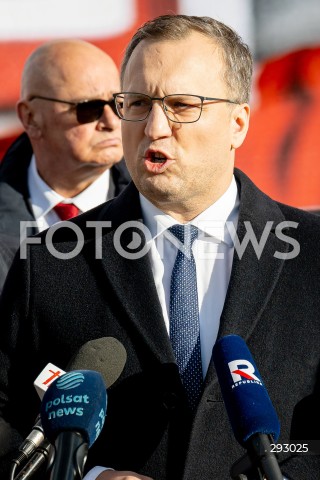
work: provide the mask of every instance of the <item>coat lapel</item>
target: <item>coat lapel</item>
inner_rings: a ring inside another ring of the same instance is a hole
[[[219,337],[231,334],[235,334],[240,336],[247,342],[256,327],[277,283],[285,261],[274,256],[275,252],[287,253],[289,246],[275,234],[275,228],[285,219],[278,205],[262,192],[250,181],[246,175],[236,169],[235,174],[238,185],[240,198],[240,207],[237,234],[240,243],[242,243],[250,227],[259,242],[264,232],[269,232],[265,245],[259,259],[251,243],[245,248],[242,256],[238,254],[235,248],[232,270],[224,307],[220,320]],[[217,381],[214,365],[210,363],[207,378],[207,385]]]
[[[240,243],[244,240],[249,222],[259,241],[268,222],[273,222],[271,231],[268,236],[260,260],[251,245],[246,248],[240,259],[235,250],[230,281],[223,310],[220,321],[219,337],[230,334],[240,335],[247,342],[261,318],[279,278],[285,261],[274,257],[274,252],[284,252],[288,251],[288,246],[275,235],[275,227],[285,220],[279,206],[260,191],[242,172],[235,170],[235,174],[241,199],[237,232]],[[203,394],[193,422],[190,445],[187,457],[184,478],[192,478],[189,473],[197,470],[198,459],[193,454],[199,432],[204,430],[204,425],[211,425],[212,432],[219,431],[222,419],[225,415],[225,409],[213,361],[211,360],[205,381]],[[233,436],[230,430],[229,435]]]
[[[276,252],[287,252],[288,246],[275,234],[275,228],[285,219],[278,205],[256,188],[253,184],[242,172],[236,171],[236,176],[239,186],[241,200],[237,233],[240,244],[251,229],[259,242],[263,234],[267,235],[265,244],[259,258],[251,243],[246,247],[241,258],[235,250],[231,277],[224,307],[221,318],[219,336],[230,334],[236,334],[242,336],[246,341],[252,332],[260,318],[262,313],[268,302],[279,277],[284,264],[285,259],[279,259],[274,256]]]
[[[108,204],[102,215],[112,222],[111,230],[102,238],[102,258],[101,263],[104,271],[127,316],[126,320],[128,320],[161,363],[175,362],[172,349],[165,325],[147,253],[132,259],[132,251],[137,253],[146,248],[146,241],[143,232],[139,225],[143,228],[141,211],[138,193],[132,182],[114,201]],[[127,247],[135,241],[139,244],[139,248],[135,250]],[[120,236],[119,234],[124,225],[126,225]]]

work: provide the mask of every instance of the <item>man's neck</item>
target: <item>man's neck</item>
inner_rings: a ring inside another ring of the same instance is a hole
[[[89,168],[84,168],[71,172],[58,172],[52,170],[48,172],[41,172],[38,167],[37,171],[44,182],[53,190],[60,195],[66,198],[72,198],[80,193],[90,186],[93,182],[99,178],[106,169],[104,165],[103,167]]]

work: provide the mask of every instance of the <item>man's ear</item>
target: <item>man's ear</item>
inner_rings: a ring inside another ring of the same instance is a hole
[[[238,105],[233,109],[232,114],[232,126],[231,139],[232,139],[231,143],[232,147],[236,149],[241,146],[246,136],[248,129],[249,125],[250,111],[250,106],[246,103]]]
[[[17,102],[16,108],[17,114],[26,132],[30,138],[39,138],[41,135],[41,130],[40,117],[37,113],[32,107],[28,101],[21,100]]]

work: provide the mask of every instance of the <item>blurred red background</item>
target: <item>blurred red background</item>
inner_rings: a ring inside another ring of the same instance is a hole
[[[320,132],[319,126],[320,108],[320,31],[319,41],[306,45],[295,45],[292,50],[262,58],[256,60],[256,71],[250,128],[245,144],[237,151],[236,165],[246,172],[259,187],[274,198],[285,203],[303,208],[320,211],[320,166],[318,162],[317,136]],[[15,104],[19,96],[20,77],[25,60],[34,49],[47,38],[25,39],[13,39],[0,40],[1,83],[0,94],[0,112],[5,120],[7,113],[10,120],[0,122],[0,161],[13,139],[22,131],[18,121],[13,121]],[[94,38],[81,37],[109,52],[119,67],[126,46],[136,29],[147,20],[164,13],[186,13],[182,6],[187,4],[181,0],[164,0],[160,2],[145,0],[132,0],[134,12],[129,28],[112,36],[107,35]],[[199,3],[199,15],[211,14],[201,10],[205,2]]]

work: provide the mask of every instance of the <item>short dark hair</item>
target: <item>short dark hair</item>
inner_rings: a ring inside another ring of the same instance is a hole
[[[210,17],[191,16],[183,15],[163,15],[147,22],[139,28],[132,38],[126,50],[121,68],[121,80],[123,81],[124,74],[129,60],[136,46],[143,40],[179,40],[185,38],[193,31],[198,32],[214,40],[215,44],[219,47],[225,64],[224,79],[232,99],[240,103],[248,102],[250,95],[253,64],[252,56],[248,47],[237,33],[233,29],[221,22]]]

